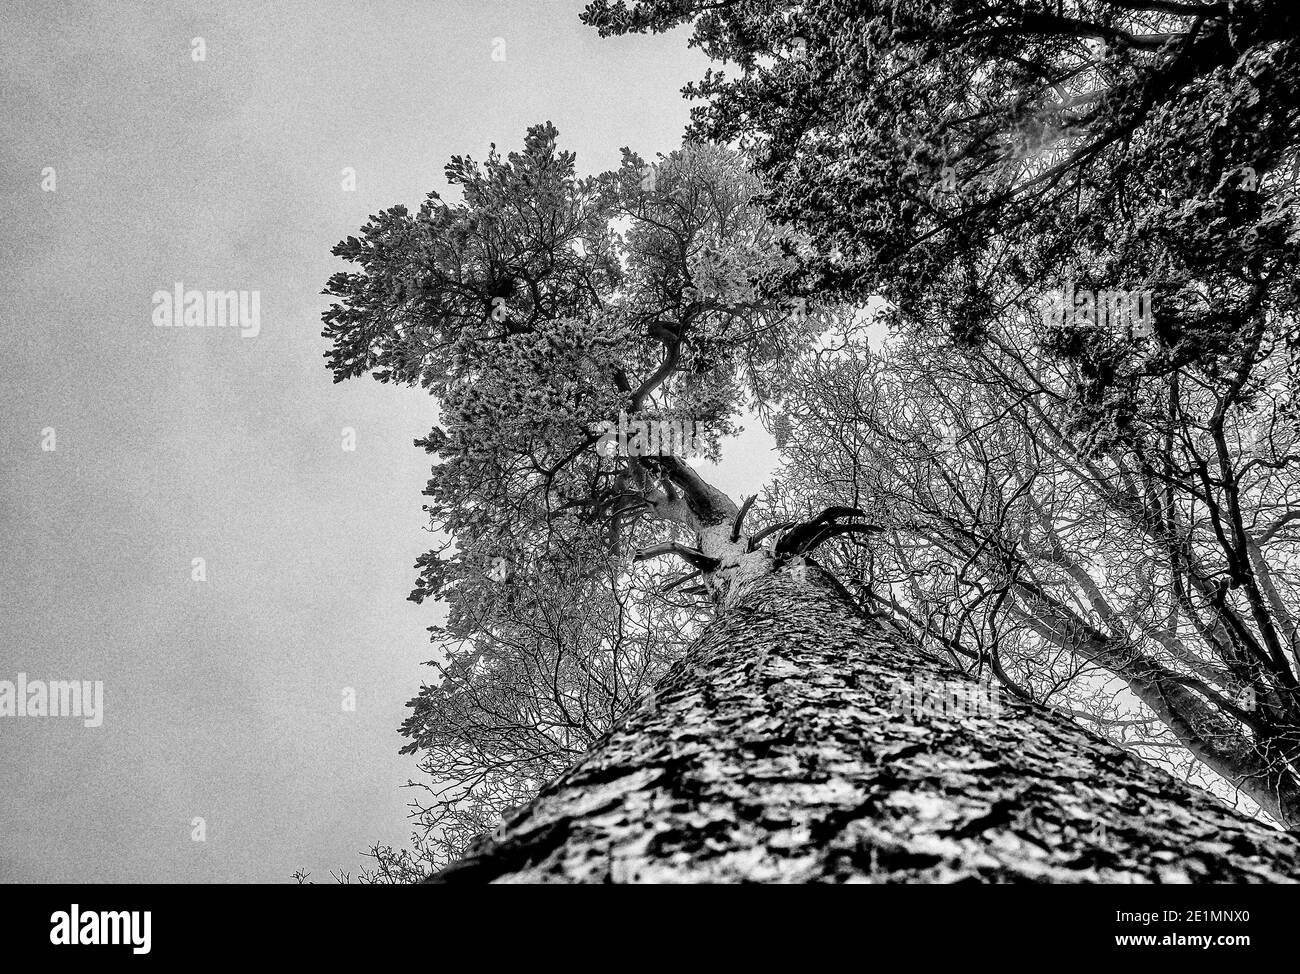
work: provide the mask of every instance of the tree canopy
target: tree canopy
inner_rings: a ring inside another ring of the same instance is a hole
[[[883,301],[895,342],[883,360],[858,350],[801,366],[787,384],[785,484],[774,493],[791,514],[827,503],[883,505],[897,544],[846,552],[850,575],[875,578],[864,597],[929,644],[982,665],[1016,659],[1011,685],[1038,697],[1075,693],[1067,705],[1085,713],[1089,673],[1118,678],[1165,726],[1133,735],[1157,758],[1172,737],[1294,827],[1297,742],[1295,506],[1300,335],[1296,329],[1299,13],[1289,2],[1184,3],[1161,0],[1023,0],[1015,3],[821,0],[792,4],[593,0],[582,17],[606,35],[693,25],[691,43],[722,65],[693,86],[693,135],[741,145],[766,185],[760,201],[774,221],[804,235],[783,288],[821,300]],[[1101,311],[1122,294],[1146,306],[1141,329]],[[1121,737],[1135,726],[1127,706],[1090,712]]]
[[[978,342],[998,315],[1017,306],[1034,310],[1045,292],[1072,281],[1078,288],[1147,290],[1153,294],[1154,341],[1098,331],[1058,335],[1058,351],[1087,364],[1080,400],[1089,421],[1121,437],[1127,385],[1150,376],[1167,376],[1190,361],[1230,382],[1262,349],[1278,343],[1289,349],[1290,405],[1295,405],[1297,269],[1296,195],[1300,12],[1286,0],[1198,3],[1139,0],[1022,0],[1013,4],[970,0],[813,0],[799,4],[703,3],[686,0],[593,0],[582,17],[607,35],[693,24],[692,43],[733,71],[713,70],[686,92],[705,101],[693,113],[696,135],[746,146],[768,186],[764,202],[774,219],[808,234],[815,250],[791,278],[805,291],[863,299],[882,295],[912,320],[945,330],[963,344]]]
[[[326,292],[337,300],[323,317],[335,381],[362,375],[427,388],[439,404],[439,423],[418,444],[435,459],[425,504],[439,545],[419,559],[413,601],[445,600],[449,621],[433,629],[441,653],[435,685],[424,687],[403,730],[439,783],[429,818],[452,831],[478,828],[561,767],[637,700],[685,640],[702,604],[722,598],[728,581],[718,567],[736,564],[762,541],[790,553],[857,526],[842,519],[857,512],[831,511],[808,531],[741,533],[750,504],[738,504],[701,477],[687,454],[715,457],[743,405],[761,406],[777,393],[795,356],[818,331],[815,311],[771,292],[789,262],[772,225],[752,201],[760,187],[741,152],[692,142],[650,164],[626,148],[618,170],[580,178],[573,154],[558,149],[558,132],[549,123],[529,129],[521,152],[491,153],[484,164],[453,157],[445,174],[462,199],[449,204],[432,192],[415,215],[399,205],[376,216],[333,252],[358,268],[334,275]],[[671,579],[651,559],[679,555],[688,572]]]
[[[426,557],[415,600],[434,594],[466,606],[494,558],[536,560],[560,537],[566,546],[631,556],[649,521],[696,530],[736,515],[735,505],[706,484],[680,454],[633,455],[594,449],[621,411],[629,421],[693,423],[707,455],[715,456],[719,439],[732,433],[738,408],[780,380],[782,362],[811,329],[797,307],[761,292],[760,283],[780,273],[785,259],[764,216],[750,201],[758,186],[738,152],[691,144],[650,167],[628,150],[620,170],[578,179],[572,154],[559,151],[550,124],[530,128],[523,151],[501,158],[494,150],[483,167],[458,156],[446,167],[447,181],[463,191],[463,201],[448,207],[433,193],[413,217],[402,205],[384,212],[334,250],[362,269],[333,276],[327,292],[339,299],[325,317],[335,381],[370,372],[376,379],[422,385],[438,398],[442,421],[420,444],[438,459],[427,492],[432,520],[456,545],[449,557]]]
[[[426,505],[438,546],[420,559],[413,599],[447,602],[435,685],[422,688],[403,731],[438,785],[423,822],[441,829],[440,865],[627,715],[746,571],[839,540],[824,556],[860,604],[918,652],[998,677],[1016,696],[1059,707],[1155,762],[1250,801],[1281,825],[1300,827],[1300,633],[1292,607],[1300,591],[1298,266],[1300,15],[1285,2],[811,0],[803,3],[592,0],[582,18],[606,35],[694,26],[691,42],[723,65],[685,91],[699,100],[685,144],[652,164],[627,148],[618,169],[583,177],[550,123],[529,128],[520,151],[448,163],[451,203],[432,192],[415,214],[396,205],[334,248],[355,267],[330,279],[325,331],[335,381],[362,376],[428,388],[439,404],[439,424],[417,444],[434,458]],[[766,420],[784,454],[781,477],[763,496],[738,503],[709,484],[685,455],[642,432],[666,423],[715,460],[746,409]],[[865,346],[861,326],[872,317],[892,335],[887,348]],[[687,563],[680,576],[651,560],[663,554]]]

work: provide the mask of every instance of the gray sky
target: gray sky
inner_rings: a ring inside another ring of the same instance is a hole
[[[428,458],[410,442],[433,422],[428,396],[360,379],[335,387],[323,363],[321,287],[340,265],[328,250],[379,209],[445,190],[441,168],[450,156],[518,147],[528,124],[552,119],[585,173],[616,166],[623,144],[649,157],[677,146],[689,110],[678,90],[704,68],[681,34],[604,40],[577,22],[578,0],[465,0],[139,3],[8,0],[0,42],[0,189],[4,202],[0,241],[0,678],[103,680],[106,712],[100,728],[72,718],[0,718],[0,881],[285,881],[297,866],[328,882],[329,869],[354,869],[371,841],[404,842],[412,759],[397,755],[405,706],[425,677],[435,606],[408,603],[415,557],[430,546],[421,504]],[[180,281],[188,288],[260,291],[261,334],[246,340],[234,329],[153,328],[151,295]],[[731,446],[714,482],[735,494],[757,489],[772,462],[767,435],[753,431]],[[356,712],[342,711],[341,688],[356,688]],[[206,819],[207,842],[191,840],[193,817]],[[343,167],[356,169],[356,192],[341,190]],[[202,557],[208,580],[191,580],[191,559]],[[356,429],[356,451],[342,450],[342,428]],[[192,60],[192,38],[204,38],[206,61]],[[56,450],[41,450],[44,429],[54,428]],[[505,61],[492,60],[494,38],[505,40]],[[45,168],[54,168],[55,191],[41,190]]]

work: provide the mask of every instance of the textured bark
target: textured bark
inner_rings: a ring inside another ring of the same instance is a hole
[[[997,881],[1104,882],[1291,882],[1300,877],[1300,841],[1260,825],[1048,710],[1007,699],[998,713],[919,713],[898,705],[898,690],[918,673],[936,681],[966,678],[900,647],[881,627],[857,614],[836,582],[818,568],[797,566],[759,578],[742,589],[647,700],[572,768],[463,859],[430,878],[432,882]]]

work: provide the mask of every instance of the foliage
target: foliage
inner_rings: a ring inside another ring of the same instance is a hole
[[[362,375],[427,388],[438,401],[440,422],[419,444],[435,459],[425,505],[439,545],[419,559],[414,601],[435,598],[448,605],[447,623],[434,627],[437,679],[417,696],[402,731],[432,781],[429,802],[416,804],[420,862],[442,863],[561,770],[619,718],[688,639],[700,616],[698,600],[664,591],[675,583],[634,558],[689,550],[698,533],[735,516],[736,505],[705,482],[683,456],[600,449],[601,423],[653,421],[693,424],[714,458],[721,439],[734,433],[737,409],[772,389],[814,326],[765,288],[788,264],[764,215],[750,202],[759,187],[739,152],[691,143],[650,166],[626,148],[620,169],[580,179],[573,155],[557,149],[557,132],[549,123],[530,128],[522,151],[501,157],[494,148],[483,166],[456,156],[445,173],[464,198],[451,206],[432,193],[414,216],[400,205],[384,212],[334,249],[359,269],[335,274],[326,292],[338,299],[324,317],[335,381]],[[379,873],[405,874],[401,854],[385,851]]]
[[[1141,0],[1026,0],[1004,5],[972,0],[812,0],[799,4],[700,3],[689,0],[594,0],[582,16],[605,35],[694,23],[692,43],[738,72],[712,71],[687,93],[707,100],[694,113],[696,134],[746,146],[770,188],[764,199],[774,219],[806,232],[814,246],[795,276],[806,291],[861,301],[882,295],[911,320],[944,330],[962,345],[979,345],[998,316],[1012,307],[1033,310],[1044,292],[1063,287],[1152,291],[1156,341],[1116,343],[1104,334],[1076,334],[1056,350],[1079,363],[1078,418],[1104,445],[1124,433],[1131,383],[1166,378],[1188,363],[1225,374],[1263,347],[1282,344],[1287,350],[1287,409],[1297,406],[1297,174],[1300,170],[1300,11],[1288,0],[1204,4]]]

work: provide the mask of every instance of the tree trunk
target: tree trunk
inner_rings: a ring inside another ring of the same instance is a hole
[[[429,878],[431,882],[1006,881],[1091,882],[1290,882],[1300,878],[1300,841],[1252,821],[1044,708],[988,697],[988,688],[900,646],[876,623],[858,614],[837,582],[818,567],[799,565],[756,578],[735,596],[642,705],[493,836],[480,840],[467,857]],[[952,689],[968,699],[963,709],[937,703]]]

